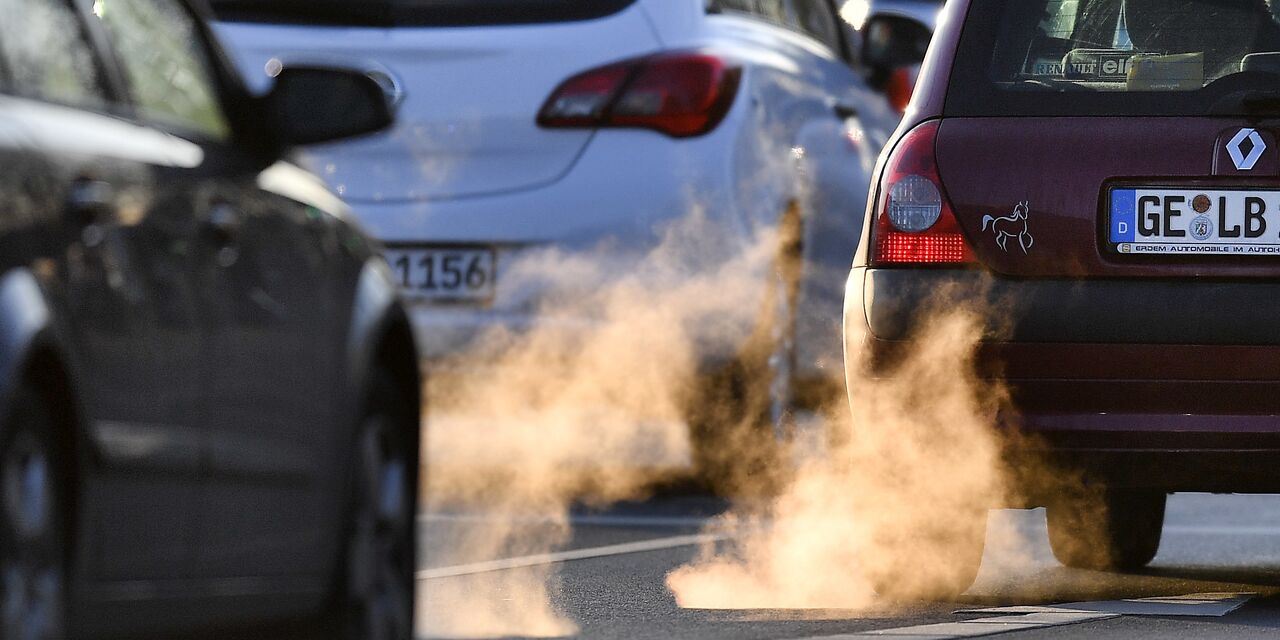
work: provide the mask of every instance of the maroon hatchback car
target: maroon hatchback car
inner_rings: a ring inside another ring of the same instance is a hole
[[[1058,559],[1071,567],[1133,569],[1151,562],[1159,545],[1166,495],[1175,491],[1280,492],[1280,96],[1280,3],[1261,0],[950,0],[924,66],[913,103],[881,160],[863,238],[849,281],[846,305],[846,348],[887,354],[910,340],[931,296],[945,286],[968,283],[988,301],[997,336],[982,344],[980,368],[998,372],[1012,394],[1011,425],[1101,490],[1087,494],[1031,494],[1029,506],[1047,506],[1051,542]]]

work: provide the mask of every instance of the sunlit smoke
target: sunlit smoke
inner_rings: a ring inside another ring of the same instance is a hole
[[[741,542],[730,550],[710,548],[698,560],[669,574],[667,583],[683,608],[834,608],[858,610],[876,606],[882,596],[915,598],[952,595],[969,585],[982,550],[972,542],[985,536],[985,511],[1004,502],[1006,489],[1000,469],[1000,444],[993,427],[1004,396],[1001,389],[976,379],[972,362],[984,330],[977,309],[939,299],[937,314],[919,330],[917,345],[892,370],[877,370],[866,363],[867,352],[855,349],[846,356],[852,407],[827,408],[828,452],[801,462],[792,482],[766,508],[747,515],[727,516],[743,532]]]
[[[496,330],[480,338],[449,364],[429,390],[428,447],[432,510],[483,510],[486,524],[455,539],[429,542],[441,565],[548,552],[566,543],[568,509],[575,501],[598,504],[643,496],[655,483],[690,471],[692,455],[687,414],[699,380],[719,361],[732,361],[760,315],[777,235],[767,229],[745,239],[697,211],[660,232],[655,248],[641,256],[621,257],[612,246],[584,252],[531,251],[503,271],[508,286],[536,285],[545,292],[536,314],[538,324],[524,331]],[[574,624],[554,608],[554,569],[543,566],[429,581],[420,608],[424,634],[449,637],[556,636],[574,632]],[[532,519],[543,523],[536,527],[521,526]]]
[[[1006,497],[994,416],[1007,403],[1002,389],[979,379],[972,368],[984,330],[982,309],[957,302],[983,297],[955,290],[939,298],[913,349],[889,370],[873,374],[861,351],[848,354],[852,403],[840,392],[816,410],[826,429],[817,455],[778,455],[771,427],[745,406],[761,407],[762,385],[739,385],[730,393],[706,393],[708,381],[752,354],[788,233],[771,228],[740,239],[698,211],[661,232],[653,250],[641,256],[620,257],[612,246],[584,252],[530,251],[503,272],[507,281],[550,292],[538,308],[534,328],[486,334],[438,371],[429,396],[430,497],[435,512],[483,511],[485,523],[446,540],[430,540],[436,567],[539,554],[558,549],[568,542],[570,505],[641,498],[657,483],[688,473],[700,454],[689,434],[694,415],[741,421],[710,435],[717,460],[734,462],[732,491],[747,500],[711,527],[737,537],[732,543],[707,548],[698,560],[671,573],[667,583],[683,608],[835,608],[863,611],[890,597],[935,597],[965,588],[980,558],[963,557],[985,533],[985,512]],[[429,580],[422,596],[423,634],[442,637],[559,636],[574,633],[576,624],[556,606],[558,584],[554,564]],[[768,437],[742,437],[744,425]]]

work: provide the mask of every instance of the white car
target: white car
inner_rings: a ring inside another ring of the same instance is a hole
[[[795,333],[778,339],[795,367],[774,367],[773,375],[802,381],[841,373],[840,323],[845,273],[858,242],[875,158],[898,117],[852,68],[848,31],[831,0],[213,0],[218,32],[244,70],[263,79],[275,60],[341,59],[361,63],[399,103],[398,122],[388,134],[310,150],[310,161],[380,239],[414,306],[411,314],[428,359],[456,353],[481,331],[500,325],[518,331],[543,321],[536,308],[554,282],[531,286],[507,281],[505,270],[526,253],[550,246],[582,250],[612,239],[616,254],[641,254],[657,240],[654,230],[702,205],[743,240],[762,225],[793,225],[802,230],[803,268],[794,281]],[[769,269],[758,278],[761,300],[769,288]]]

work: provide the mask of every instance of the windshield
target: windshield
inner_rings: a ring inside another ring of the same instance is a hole
[[[1263,92],[1280,96],[1280,22],[1277,18],[1280,0],[976,0],[968,16],[957,59],[948,105],[962,111],[1010,111],[1027,115],[1062,115],[1103,112],[1117,114],[1152,115],[1244,112],[1249,94]],[[1072,93],[1048,99],[1045,94]]]
[[[467,26],[572,21],[599,18],[615,13],[632,4],[636,0],[210,0],[218,19],[229,21],[270,22],[346,26]]]

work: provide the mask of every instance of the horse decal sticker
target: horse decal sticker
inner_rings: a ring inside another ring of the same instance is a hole
[[[1001,217],[984,216],[982,222],[982,228],[984,232],[990,227],[995,234],[996,243],[1004,252],[1008,253],[1008,241],[1015,238],[1025,256],[1034,243],[1034,239],[1029,231],[1027,222],[1029,215],[1029,202],[1025,201],[1017,204],[1010,215]]]

